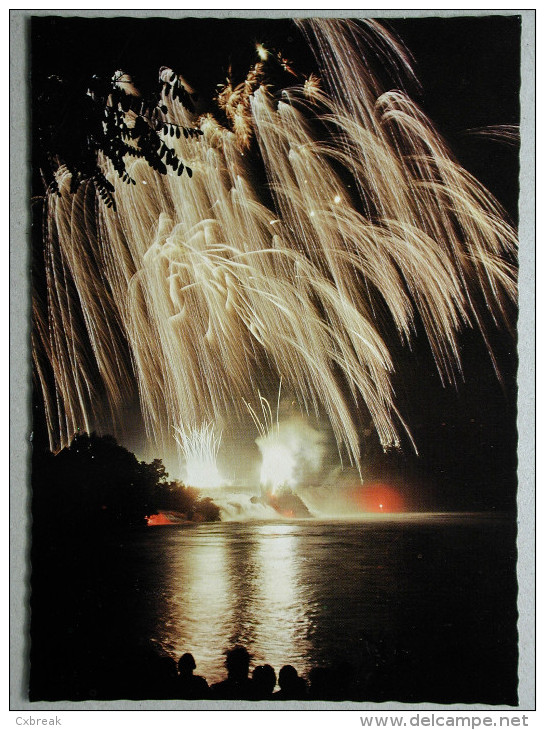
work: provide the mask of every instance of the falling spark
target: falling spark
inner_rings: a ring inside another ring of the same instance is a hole
[[[251,404],[250,402],[244,401],[250,415],[258,431],[260,438],[264,439],[274,434],[277,434],[279,429],[279,416],[278,418],[281,388],[280,382],[278,397],[278,403],[276,420],[273,419],[272,410],[269,401],[258,392],[258,397],[263,416],[261,418]]]
[[[268,59],[269,53],[265,47],[260,43],[256,43],[256,50],[259,56],[259,57],[262,61],[266,61]]]
[[[106,419],[113,423],[128,393],[136,386],[148,436],[160,444],[169,444],[179,423],[207,424],[188,433],[177,428],[177,440],[186,456],[203,448],[216,459],[218,443],[210,426],[244,422],[255,389],[267,392],[282,380],[301,410],[327,416],[340,450],[357,466],[360,456],[360,435],[369,413],[383,448],[400,447],[400,433],[409,433],[396,408],[391,380],[395,365],[384,338],[385,308],[403,344],[413,342],[417,318],[422,322],[442,382],[454,383],[462,368],[458,338],[462,327],[478,326],[487,342],[485,321],[509,323],[509,305],[516,300],[516,237],[494,197],[452,158],[443,140],[416,104],[403,91],[382,91],[366,60],[374,49],[398,73],[412,74],[404,49],[378,23],[319,19],[298,21],[321,65],[320,75],[277,93],[267,84],[266,59],[252,67],[245,82],[235,87],[228,79],[216,99],[231,125],[226,129],[210,114],[197,119],[178,102],[163,97],[172,124],[199,127],[204,136],[168,139],[177,155],[193,169],[193,177],[160,176],[141,159],[127,159],[127,171],[140,185],[117,184],[114,170],[103,160],[104,171],[116,185],[117,212],[101,204],[90,181],[71,194],[69,173],[61,167],[56,175],[61,197],[49,192],[46,199],[45,240],[47,303],[35,296],[34,360],[38,380],[42,388],[52,449],[68,443],[79,427],[91,430]],[[260,154],[274,201],[267,208],[249,155],[240,155],[252,143]],[[326,123],[321,137],[309,122],[317,117]]]

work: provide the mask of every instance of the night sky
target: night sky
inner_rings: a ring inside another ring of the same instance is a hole
[[[394,382],[399,410],[410,427],[420,453],[419,459],[406,453],[384,455],[371,438],[363,455],[371,462],[375,475],[406,484],[408,502],[417,509],[514,509],[516,492],[516,333],[491,332],[491,340],[503,378],[499,383],[479,334],[467,330],[461,338],[465,380],[456,387],[442,388],[424,337],[412,350],[390,343],[398,371]],[[316,63],[292,21],[186,19],[182,20],[113,18],[98,19],[38,17],[31,20],[33,97],[47,76],[54,74],[81,86],[94,74],[108,79],[120,67],[133,75],[136,85],[143,90],[154,87],[159,67],[168,65],[183,75],[200,93],[199,110],[209,109],[216,84],[224,82],[229,66],[240,81],[255,58],[255,41],[280,51],[302,73],[310,73]],[[465,134],[467,129],[519,123],[520,47],[520,18],[491,16],[450,18],[398,19],[385,21],[411,52],[421,89],[407,88],[445,137],[457,159],[495,194],[515,224],[517,220],[518,180],[518,148]],[[39,399],[35,399],[35,433],[39,436],[44,424]],[[34,194],[39,194],[39,177],[34,174]]]

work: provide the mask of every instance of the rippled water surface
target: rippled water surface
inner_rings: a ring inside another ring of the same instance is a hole
[[[359,522],[320,522],[316,521],[223,523],[149,528],[124,547],[123,558],[126,585],[131,585],[130,612],[134,628],[176,658],[188,650],[195,655],[199,672],[212,682],[224,676],[222,651],[236,643],[244,644],[254,656],[253,664],[268,662],[277,669],[289,662],[305,673],[313,666],[346,660],[359,665],[373,655],[416,650],[433,652],[434,662],[443,661],[445,669],[475,667],[476,680],[488,667],[505,661],[505,681],[515,683],[516,631],[515,533],[511,519],[478,515],[428,515]]]

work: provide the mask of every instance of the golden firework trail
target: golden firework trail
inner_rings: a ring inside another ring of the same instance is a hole
[[[276,419],[274,418],[271,406],[268,400],[258,390],[258,398],[262,413],[261,417],[251,403],[245,401],[246,407],[256,428],[260,438],[264,439],[273,434],[278,434],[279,430],[279,417],[280,403],[282,382],[280,378],[277,400]]]
[[[127,160],[127,170],[137,185],[123,185],[105,162],[104,171],[116,185],[117,211],[102,204],[90,182],[70,194],[70,176],[62,167],[57,174],[61,197],[49,193],[46,199],[45,247],[48,299],[43,307],[35,301],[34,358],[43,391],[52,448],[67,444],[78,428],[91,430],[107,410],[111,423],[135,381],[148,435],[164,445],[183,424],[226,424],[244,421],[252,394],[277,388],[280,379],[302,410],[327,416],[340,449],[355,465],[359,462],[361,425],[369,412],[384,449],[399,446],[404,425],[396,408],[391,380],[395,365],[384,338],[385,322],[392,321],[402,343],[411,344],[419,317],[443,382],[453,382],[462,368],[458,340],[462,327],[479,327],[486,341],[485,321],[490,315],[498,327],[508,321],[509,303],[516,300],[516,237],[499,204],[486,189],[454,160],[441,136],[414,102],[402,90],[383,90],[366,59],[374,54],[398,74],[412,73],[405,50],[378,23],[319,19],[296,21],[315,51],[321,73],[275,93],[266,82],[267,52],[239,88],[226,83],[218,98],[231,125],[226,129],[211,114],[196,118],[176,100],[165,97],[165,121],[200,128],[204,136],[166,139],[194,176],[159,175],[142,159]],[[272,202],[265,198],[248,149],[253,144],[266,171]],[[53,367],[54,389],[48,386],[45,363]]]

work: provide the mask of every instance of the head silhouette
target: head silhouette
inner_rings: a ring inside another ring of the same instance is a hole
[[[276,684],[276,675],[272,666],[267,664],[265,665],[257,666],[253,671],[252,676],[252,680],[256,697],[261,698],[266,698],[271,696]]]
[[[279,675],[279,686],[284,690],[293,688],[297,682],[298,678],[297,670],[291,665],[286,665],[281,668]]]
[[[180,658],[178,662],[178,670],[180,674],[185,674],[192,673],[195,668],[196,668],[196,664],[193,655],[190,653],[184,653]]]
[[[236,646],[226,653],[226,660],[225,662],[229,678],[235,680],[242,680],[248,678],[250,660],[250,656],[247,650],[241,646]]]

